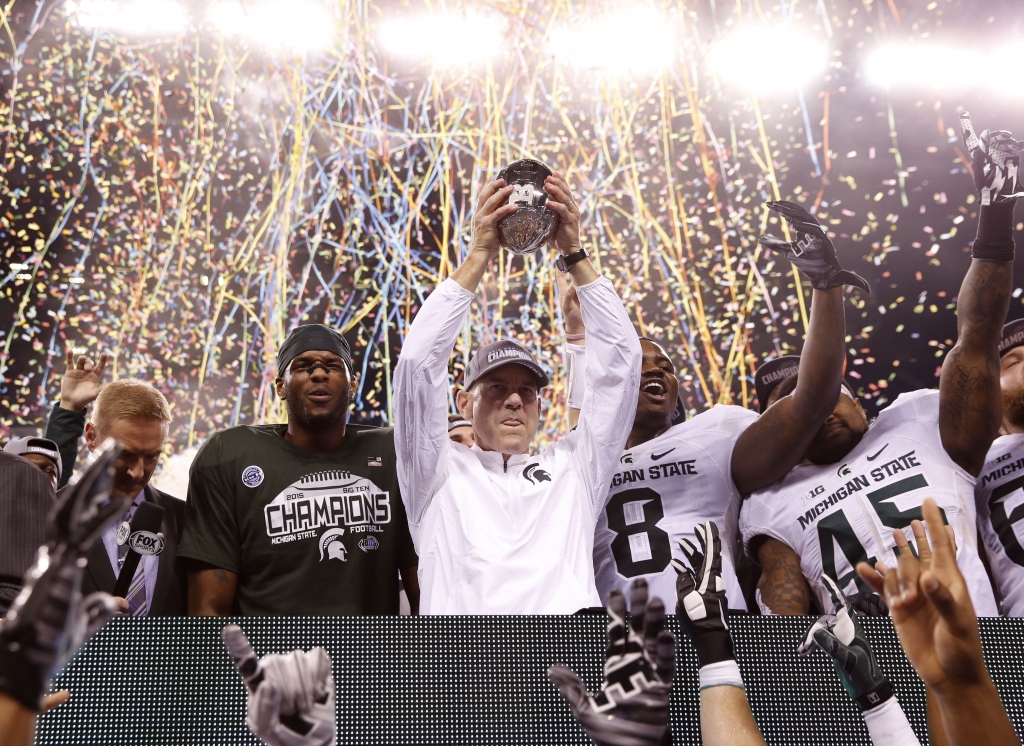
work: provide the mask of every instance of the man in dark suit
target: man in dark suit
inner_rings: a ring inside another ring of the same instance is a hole
[[[138,616],[182,616],[186,614],[186,581],[176,562],[184,513],[184,502],[154,488],[149,483],[161,456],[171,420],[168,402],[158,390],[142,381],[123,379],[99,386],[108,357],[104,354],[96,366],[83,356],[76,358],[70,350],[67,359],[68,367],[62,382],[60,403],[51,412],[45,436],[58,444],[64,464],[63,479],[67,480],[73,471],[78,441],[84,431],[89,449],[93,450],[111,436],[121,444],[122,449],[116,464],[112,495],[133,497],[133,502],[123,520],[130,522],[138,505],[147,501],[165,509],[160,532],[164,539],[164,550],[157,556],[142,556],[122,605],[123,613]],[[112,592],[128,551],[128,544],[118,544],[116,526],[107,530],[90,553],[82,588],[85,594],[98,590]],[[87,423],[85,408],[95,401],[91,417]]]

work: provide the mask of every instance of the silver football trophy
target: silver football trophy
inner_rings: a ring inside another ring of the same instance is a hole
[[[538,160],[522,159],[510,163],[499,172],[498,177],[514,188],[508,203],[520,207],[517,211],[501,220],[499,227],[503,247],[515,254],[526,254],[537,250],[554,235],[559,223],[558,216],[545,206],[548,196],[544,188],[545,178],[552,175],[552,170]]]

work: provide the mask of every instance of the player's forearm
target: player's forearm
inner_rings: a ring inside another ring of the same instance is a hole
[[[237,574],[226,570],[215,568],[188,572],[188,611],[190,616],[227,616],[232,614],[237,586]]]
[[[0,691],[0,743],[4,746],[28,746],[33,743],[35,733],[36,713],[26,708],[14,699]]]
[[[882,704],[874,708],[863,712],[864,719],[874,746],[920,746],[920,743],[897,699],[894,695]]]
[[[834,409],[841,381],[845,356],[845,317],[843,287],[813,291],[810,321],[804,346],[800,358],[798,382],[792,395],[793,405],[792,414],[811,431],[811,437]]]
[[[983,680],[975,684],[952,683],[933,691],[944,728],[950,746],[967,746],[984,743],[988,746],[1020,746],[1020,742],[1010,721],[993,682],[986,672]]]
[[[485,251],[471,250],[464,260],[451,276],[452,280],[471,293],[475,293],[489,265],[491,258]]]
[[[744,689],[734,686],[717,686],[700,689],[700,719],[703,746],[764,746],[765,742],[750,709]]]
[[[766,538],[757,553],[762,569],[762,575],[758,585],[761,602],[777,615],[806,615],[810,607],[810,592],[807,582],[802,573],[798,557],[792,549],[776,539]]]
[[[1000,340],[1002,328],[1005,322],[1012,290],[1013,262],[998,262],[974,259],[963,282],[957,301],[958,347],[966,354],[986,360],[990,359],[998,361],[997,347]]]

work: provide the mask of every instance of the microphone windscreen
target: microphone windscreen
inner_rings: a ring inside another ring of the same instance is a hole
[[[160,530],[165,511],[163,507],[147,501],[143,501],[137,508],[130,526],[130,532],[133,534],[139,531],[146,531],[157,534]]]

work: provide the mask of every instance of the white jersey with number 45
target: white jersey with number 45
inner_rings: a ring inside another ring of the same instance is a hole
[[[1002,601],[1004,614],[1015,617],[1024,617],[1024,434],[1010,434],[995,440],[988,454],[988,460],[978,480],[975,493],[979,528],[985,545],[991,571]]]
[[[799,554],[802,571],[825,612],[832,611],[832,601],[820,578],[823,573],[832,577],[847,594],[870,588],[855,574],[856,563],[881,561],[890,567],[897,566],[893,530],[902,530],[912,543],[911,520],[922,518],[920,507],[925,497],[934,499],[955,531],[958,561],[978,616],[996,616],[998,612],[992,589],[978,552],[974,491],[975,479],[952,460],[943,449],[939,427],[939,392],[932,389],[903,394],[880,414],[860,442],[841,463],[826,465],[798,465],[782,480],[766,490],[754,493],[743,505],[739,527],[746,545],[759,536],[775,537]]]
[[[648,582],[650,597],[661,597],[670,614],[674,610],[676,574],[669,564],[673,556],[686,563],[677,542],[682,537],[699,547],[693,527],[710,519],[718,524],[722,542],[722,571],[730,609],[747,610],[735,571],[734,557],[740,496],[731,476],[732,451],[739,436],[759,415],[738,406],[719,405],[624,453],[613,477],[604,509],[599,517],[594,544],[594,561],[597,588],[605,604],[611,590],[618,589],[629,599],[628,587],[639,576]]]

